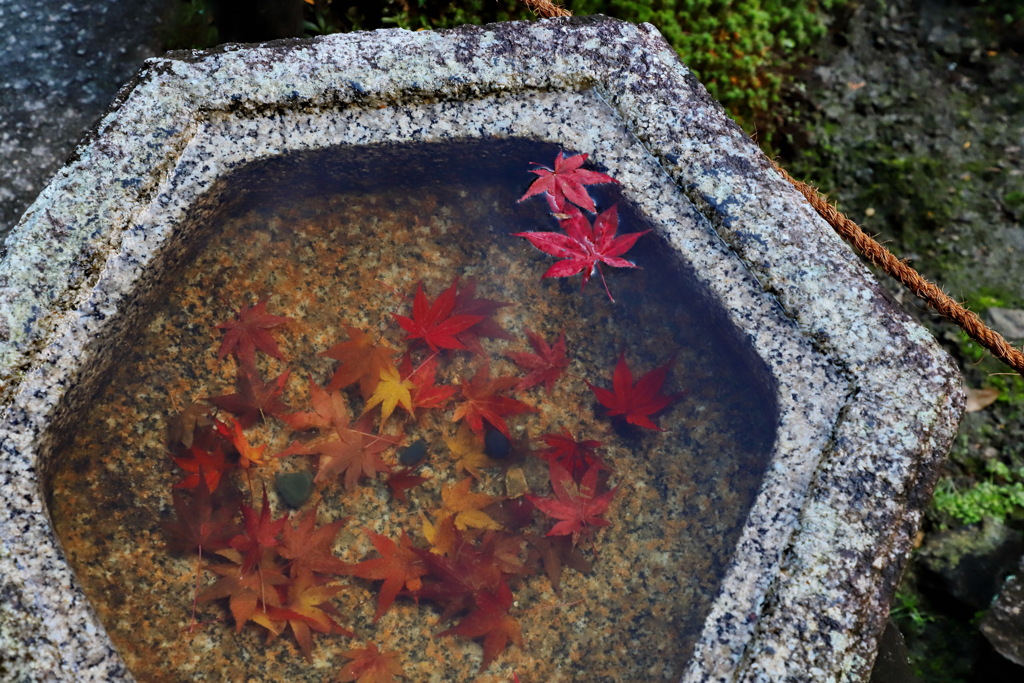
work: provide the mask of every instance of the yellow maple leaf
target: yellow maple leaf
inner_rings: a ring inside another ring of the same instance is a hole
[[[456,529],[463,530],[470,528],[489,530],[499,530],[503,527],[481,509],[501,500],[499,497],[469,491],[474,480],[468,477],[455,484],[446,486],[442,490],[442,507],[436,511],[435,517],[438,524],[447,517],[452,516]]]
[[[456,462],[457,470],[463,470],[475,478],[480,479],[480,468],[495,466],[501,464],[485,454],[481,439],[473,433],[466,423],[462,423],[455,435],[451,437],[445,436],[444,440]]]
[[[408,379],[402,380],[396,367],[392,365],[381,370],[379,374],[379,380],[372,394],[365,404],[364,414],[377,405],[381,405],[381,420],[382,424],[389,418],[396,406],[401,405],[408,413],[413,414],[412,398],[411,391],[416,386]]]

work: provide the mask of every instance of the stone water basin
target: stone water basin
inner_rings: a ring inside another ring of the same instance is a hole
[[[170,513],[170,486],[177,476],[161,446],[167,414],[197,382],[229,388],[231,379],[214,362],[212,325],[266,293],[275,310],[321,322],[301,341],[321,350],[337,326],[360,320],[378,326],[421,279],[434,295],[449,282],[437,272],[477,278],[487,296],[518,303],[500,318],[510,330],[565,328],[579,359],[561,401],[513,426],[524,437],[577,419],[610,440],[618,494],[591,573],[568,575],[560,596],[539,576],[519,596],[525,646],[507,649],[475,680],[579,680],[859,679],[870,669],[878,633],[928,491],[961,409],[958,376],[931,339],[889,304],[866,272],[711,100],[651,28],[602,19],[502,25],[433,34],[390,31],[153,59],[13,233],[2,267],[4,400],[0,577],[0,635],[14,679],[153,679],[182,680],[198,674],[322,678],[339,664],[325,637],[307,663],[284,636],[264,650],[254,629],[235,637],[223,623],[187,635],[194,563],[165,553],[158,522]],[[508,234],[545,219],[543,206],[514,203],[530,179],[523,167],[561,149],[583,152],[622,184],[614,188],[630,230],[651,227],[634,256],[643,270],[608,273],[613,305],[594,280],[582,294],[576,283],[538,279],[550,260]],[[373,626],[372,594],[362,584],[338,599],[359,632],[399,651],[414,680],[470,680],[479,665],[479,644],[430,637],[443,627],[410,601]],[[581,381],[605,372],[624,349],[635,350],[644,372],[675,355],[671,387],[686,394],[659,418],[665,431],[640,436],[610,432]],[[321,517],[378,512],[386,493],[345,504],[328,488],[322,494]],[[390,181],[378,196],[359,185],[376,165]],[[331,364],[319,358],[297,371],[325,373]],[[542,481],[544,473],[527,457],[527,480]],[[386,518],[377,530],[394,532],[402,523]]]

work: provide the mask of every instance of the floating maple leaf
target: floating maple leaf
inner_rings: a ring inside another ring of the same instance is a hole
[[[484,319],[484,315],[454,314],[457,297],[457,281],[439,295],[433,303],[429,302],[423,290],[422,283],[418,284],[413,303],[412,317],[392,314],[395,320],[407,333],[406,340],[422,340],[433,352],[442,349],[466,349],[464,343],[459,340],[458,335]]]
[[[568,367],[569,363],[566,353],[565,338],[564,331],[560,333],[559,337],[553,345],[549,345],[546,340],[537,333],[527,329],[526,334],[530,344],[536,353],[516,352],[508,352],[504,354],[523,369],[527,371],[527,375],[520,380],[516,387],[516,391],[522,391],[538,385],[543,385],[550,396],[555,383]]]
[[[566,200],[592,213],[596,212],[594,201],[583,187],[590,184],[618,183],[614,178],[599,172],[583,169],[582,165],[588,159],[588,154],[578,154],[567,158],[561,150],[554,161],[554,170],[535,162],[530,162],[539,168],[529,170],[538,176],[519,200],[520,202],[532,196],[545,193],[549,196],[552,209],[557,212],[563,211]]]
[[[618,228],[617,206],[613,206],[598,215],[593,224],[575,207],[567,207],[568,217],[559,221],[565,232],[520,232],[513,235],[525,238],[539,250],[563,260],[554,263],[541,278],[558,277],[568,277],[582,272],[582,287],[586,285],[595,272],[599,274],[610,299],[614,301],[600,268],[601,263],[620,268],[636,268],[634,263],[621,257],[634,246],[637,240],[649,230],[616,236]]]
[[[574,546],[584,533],[597,526],[608,526],[608,521],[601,516],[606,512],[617,489],[612,489],[601,494],[597,493],[598,466],[594,465],[590,467],[577,484],[567,470],[556,462],[549,462],[549,469],[552,488],[555,494],[555,498],[542,498],[527,493],[528,499],[543,513],[558,521],[547,534],[548,536],[565,535],[572,535]]]
[[[381,652],[375,643],[368,642],[366,648],[358,648],[343,652],[343,656],[352,661],[342,668],[335,679],[335,683],[394,683],[395,679],[404,677],[404,672],[398,660],[398,652]]]
[[[679,394],[662,394],[661,390],[668,372],[673,364],[674,358],[643,376],[634,385],[632,376],[623,352],[620,356],[613,374],[613,389],[609,390],[587,383],[597,398],[607,409],[610,416],[621,416],[630,424],[653,430],[662,430],[649,417],[663,410],[679,398]]]
[[[370,336],[357,328],[344,326],[350,341],[337,343],[319,355],[340,361],[328,386],[329,391],[344,388],[358,381],[360,388],[360,392],[364,400],[371,396],[383,370],[394,365],[395,350],[381,342],[374,342]]]
[[[218,357],[222,358],[231,353],[235,355],[242,367],[249,369],[255,369],[255,353],[257,349],[277,359],[284,359],[269,330],[285,324],[292,318],[268,314],[265,310],[269,299],[263,298],[253,307],[241,307],[236,320],[217,324],[217,329],[224,330],[225,334],[218,352]]]
[[[453,416],[453,421],[466,420],[472,430],[479,434],[483,434],[485,421],[500,432],[507,438],[511,438],[508,426],[503,417],[530,412],[537,412],[536,409],[516,399],[498,394],[514,387],[520,381],[513,377],[505,377],[491,378],[489,374],[489,365],[484,363],[469,382],[462,380],[461,389],[464,400],[458,404]]]
[[[429,572],[421,557],[414,551],[414,547],[407,534],[403,531],[399,544],[383,535],[364,529],[380,557],[365,560],[349,567],[345,573],[368,580],[382,580],[383,583],[378,593],[377,609],[373,621],[378,621],[393,603],[395,599],[403,588],[413,593],[417,592],[422,586],[421,578]]]

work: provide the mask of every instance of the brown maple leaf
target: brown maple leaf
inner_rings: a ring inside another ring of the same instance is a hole
[[[413,468],[403,468],[391,474],[385,482],[391,492],[393,498],[403,503],[408,502],[406,492],[410,489],[420,485],[428,480],[428,477],[413,474]]]
[[[287,584],[290,580],[275,566],[271,553],[259,563],[259,568],[246,570],[241,567],[241,556],[228,550],[219,553],[232,560],[232,564],[216,564],[206,568],[220,576],[218,580],[203,590],[197,597],[197,602],[205,602],[227,597],[229,601],[229,608],[235,623],[236,632],[240,632],[244,625],[256,615],[258,609],[276,605],[280,603],[279,594],[271,588],[276,585]]]
[[[268,298],[263,298],[253,307],[242,307],[235,320],[217,324],[217,329],[224,330],[225,334],[218,352],[218,357],[223,358],[230,353],[235,354],[240,366],[251,370],[255,369],[255,351],[259,350],[283,361],[283,357],[269,330],[285,324],[293,319],[266,313]]]
[[[338,683],[394,683],[396,678],[403,678],[405,674],[398,660],[398,652],[381,652],[375,643],[368,642],[366,648],[357,648],[343,652],[343,656],[351,661],[343,667],[334,680]]]
[[[325,585],[316,579],[311,572],[303,572],[291,580],[288,584],[276,587],[279,597],[276,604],[267,606],[264,610],[251,616],[251,620],[267,628],[270,633],[269,641],[282,632],[285,626],[290,628],[303,654],[308,661],[312,661],[312,631],[328,634],[340,634],[349,637],[356,637],[354,633],[338,624],[335,620],[341,613],[328,601],[344,587],[340,585]]]
[[[379,380],[381,372],[394,366],[396,351],[382,342],[376,342],[366,333],[354,327],[344,326],[350,341],[337,343],[319,355],[339,361],[328,387],[329,390],[337,390],[358,382],[362,399],[368,399],[373,393]]]
[[[259,421],[265,420],[267,416],[278,416],[290,412],[290,408],[284,403],[281,397],[291,371],[286,371],[273,380],[264,382],[256,371],[250,372],[240,371],[237,376],[236,385],[236,393],[208,398],[208,402],[235,415],[243,428],[251,427]]]
[[[174,490],[172,494],[176,516],[175,520],[162,522],[162,526],[168,536],[167,547],[172,550],[186,552],[197,552],[201,557],[205,551],[214,552],[228,547],[229,541],[240,531],[234,519],[239,507],[237,492],[231,491],[235,495],[222,496],[214,499],[204,483],[195,487],[191,495],[179,490]]]
[[[553,345],[549,345],[545,339],[527,328],[526,334],[530,344],[534,348],[534,353],[518,352],[506,352],[505,355],[528,373],[522,378],[516,386],[516,391],[523,391],[538,385],[543,385],[550,396],[557,380],[569,366],[569,361],[566,355],[565,336],[564,331],[560,333],[559,337]]]
[[[286,524],[282,528],[281,546],[277,550],[282,559],[290,560],[289,574],[294,577],[305,572],[314,572],[324,574],[343,574],[349,565],[333,554],[333,546],[336,536],[348,518],[343,518],[316,528],[317,511],[315,506],[300,518],[297,525]]]
[[[510,439],[509,429],[503,417],[530,412],[537,412],[536,409],[516,399],[498,394],[514,387],[520,381],[513,377],[490,378],[489,365],[484,363],[469,382],[463,380],[461,386],[463,401],[457,405],[453,418],[456,423],[464,418],[475,433],[482,434],[485,429],[485,421]]]
[[[399,442],[397,438],[372,433],[373,420],[371,415],[365,415],[343,434],[339,432],[339,438],[322,444],[318,450],[319,455],[318,468],[314,481],[319,482],[337,475],[344,475],[344,487],[349,490],[354,489],[360,480],[365,477],[372,478],[379,472],[391,473],[391,469],[381,458],[381,453]]]
[[[509,614],[513,601],[511,591],[504,582],[500,582],[495,592],[485,591],[475,595],[476,606],[470,613],[462,618],[457,625],[438,634],[439,637],[452,634],[470,638],[483,638],[483,657],[480,670],[485,669],[511,642],[522,648],[523,644],[520,625],[516,619]]]
[[[422,559],[414,551],[414,547],[407,534],[403,531],[399,544],[383,535],[364,529],[380,557],[368,559],[350,566],[345,573],[364,579],[383,582],[378,594],[377,608],[373,621],[377,622],[393,603],[399,592],[405,589],[415,594],[422,586],[421,577],[427,574],[428,570]]]

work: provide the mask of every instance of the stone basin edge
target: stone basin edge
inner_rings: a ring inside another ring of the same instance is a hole
[[[712,614],[687,676],[689,680],[860,680],[871,667],[876,637],[943,456],[954,433],[963,403],[958,372],[932,339],[886,299],[865,268],[788,184],[776,175],[756,146],[724,115],[652,27],[609,20],[577,19],[464,28],[435,34],[386,31],[265,48],[264,88],[233,92],[223,84],[245,80],[234,47],[209,55],[150,60],[138,79],[119,96],[120,108],[107,116],[70,164],[92,164],[111,192],[89,209],[108,220],[69,235],[58,198],[75,190],[66,170],[44,191],[7,242],[28,263],[56,265],[46,280],[23,261],[16,272],[8,259],[0,265],[0,366],[0,401],[9,409],[20,375],[30,370],[48,343],[66,330],[102,266],[174,169],[157,159],[177,159],[203,120],[192,113],[275,110],[284,87],[292,101],[325,108],[395,102],[394,92],[437,93],[436,100],[454,100],[506,92],[596,89],[713,224],[714,228],[840,374],[847,386],[841,414],[802,511],[798,530],[786,549],[782,575],[768,590],[755,623],[730,634],[720,632],[722,614]],[[141,124],[150,129],[151,155],[126,155],[117,142],[129,140]],[[33,445],[4,439],[0,481],[6,489],[16,485],[10,465],[19,450]],[[0,587],[8,613],[16,615],[27,594],[16,586],[17,576],[2,576]],[[96,663],[107,661],[106,675],[124,675],[115,653],[91,650]],[[304,79],[289,78],[294,62],[284,50],[306,52]],[[400,69],[392,82],[382,77],[411,58],[433,66],[420,71]],[[16,625],[0,613],[0,642],[6,647]],[[331,73],[346,74],[341,89],[316,89]],[[0,568],[19,566],[0,541]],[[163,92],[156,109],[140,105],[154,89]],[[477,78],[452,79],[468,67]],[[311,79],[311,64],[320,61],[323,71]],[[61,253],[32,247],[59,244]],[[344,58],[363,54],[365,62]]]

